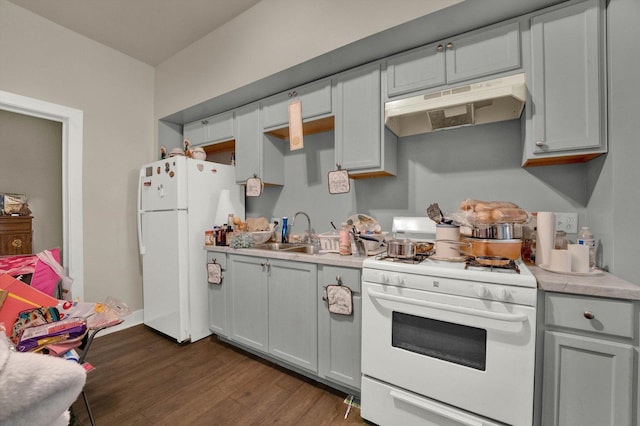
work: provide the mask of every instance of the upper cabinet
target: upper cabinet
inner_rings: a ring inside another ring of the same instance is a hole
[[[392,57],[386,61],[387,89],[386,93],[388,98],[404,94],[508,71],[521,67],[520,31],[518,20],[504,24],[500,24],[427,45]]]
[[[205,144],[211,144],[223,141],[228,141],[234,139],[234,115],[233,111],[229,111],[210,117],[185,124],[183,130],[184,138],[189,140],[193,146]]]
[[[261,101],[262,109],[262,127],[265,132],[271,132],[284,138],[288,138],[289,114],[289,102],[296,100],[300,100],[302,107],[302,114],[303,122],[308,122],[330,117],[332,114],[332,92],[330,79],[327,79],[316,82],[287,91]],[[332,117],[328,119],[333,124]],[[284,128],[287,133],[282,133]]]
[[[235,129],[236,181],[243,184],[248,178],[256,176],[261,178],[265,184],[284,185],[284,173],[283,169],[284,163],[283,142],[263,133],[260,123],[260,104],[256,102],[240,108],[235,111]]]
[[[606,128],[606,73],[604,0],[590,0],[563,7],[557,7],[531,17],[531,64],[527,74],[530,97],[525,108],[526,114],[523,165],[528,166],[559,164],[587,161],[607,151]]]
[[[384,125],[381,90],[381,63],[373,63],[339,74],[334,80],[336,104],[335,119],[335,162],[348,171],[351,178],[359,178],[396,175],[397,161],[396,153],[397,147],[397,137],[389,130]]]

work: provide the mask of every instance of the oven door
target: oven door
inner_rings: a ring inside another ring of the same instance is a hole
[[[364,282],[362,306],[362,371],[364,375],[483,416],[513,425],[531,425],[533,416],[533,393],[535,346],[535,308],[505,303]],[[366,401],[363,393],[363,415]]]

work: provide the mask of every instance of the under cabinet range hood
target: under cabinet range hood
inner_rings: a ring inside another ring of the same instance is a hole
[[[406,136],[457,127],[501,121],[519,118],[522,112],[526,97],[525,73],[513,75],[412,97],[392,101],[385,103],[385,125],[398,136]]]

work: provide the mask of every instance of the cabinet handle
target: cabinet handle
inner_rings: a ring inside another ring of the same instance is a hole
[[[11,244],[14,248],[20,248],[22,245],[22,240],[18,239],[16,239],[12,241]]]
[[[208,120],[203,120],[200,122],[204,125],[207,125],[208,124]]]
[[[440,52],[444,50],[444,46],[442,44],[438,44],[436,48],[437,51]]]
[[[585,311],[583,314],[583,316],[587,319],[591,320],[595,318],[595,314],[593,312],[589,311]]]
[[[448,49],[452,49],[454,46],[452,42],[448,42],[446,46],[447,48]]]
[[[539,140],[540,141],[536,141],[535,144],[538,147],[542,147],[546,145],[547,144],[543,141]]]

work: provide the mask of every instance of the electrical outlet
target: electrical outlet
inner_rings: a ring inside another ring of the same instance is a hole
[[[578,218],[577,213],[573,212],[569,213],[555,213],[556,223],[556,230],[560,230],[564,231],[569,234],[576,234],[578,231]]]

